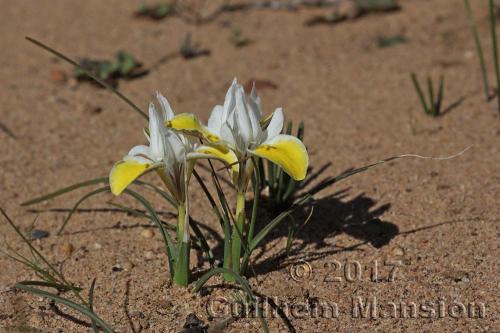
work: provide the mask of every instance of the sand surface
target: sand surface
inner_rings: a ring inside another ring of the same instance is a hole
[[[283,105],[287,119],[306,122],[305,140],[314,172],[331,163],[316,180],[393,155],[409,153],[431,156],[452,155],[471,145],[475,145],[462,156],[448,161],[409,159],[387,164],[339,183],[319,193],[312,220],[295,241],[290,257],[283,256],[287,230],[285,225],[272,234],[265,246],[257,250],[250,284],[259,295],[270,297],[284,309],[282,315],[267,313],[271,332],[498,332],[500,328],[499,301],[500,121],[495,101],[485,102],[477,58],[461,0],[402,1],[402,11],[373,15],[335,25],[304,26],[305,20],[326,10],[302,9],[297,11],[264,9],[224,13],[211,22],[196,27],[176,17],[157,22],[133,19],[130,15],[142,1],[36,1],[2,2],[0,42],[0,122],[15,135],[0,130],[0,204],[24,231],[38,215],[37,228],[49,231],[51,235],[34,243],[76,284],[88,289],[93,277],[97,278],[95,311],[119,332],[180,332],[187,314],[193,313],[211,326],[221,318],[211,318],[211,307],[225,297],[230,302],[232,290],[222,286],[220,278],[209,282],[214,287],[204,296],[169,285],[166,258],[159,233],[147,221],[118,212],[94,210],[108,207],[107,201],[131,203],[105,194],[90,200],[81,207],[89,210],[76,213],[62,236],[55,235],[66,214],[48,209],[71,208],[83,191],[32,207],[42,212],[34,213],[18,205],[24,200],[79,181],[107,175],[114,162],[120,159],[132,146],[143,142],[144,121],[113,95],[89,84],[56,83],[50,78],[53,71],[71,72],[71,68],[23,39],[31,35],[75,58],[86,56],[110,58],[120,49],[129,50],[148,67],[177,49],[183,35],[190,30],[195,41],[212,51],[210,55],[188,60],[176,57],[164,62],[140,79],[120,82],[119,89],[144,109],[157,89],[167,97],[176,112],[197,112],[205,122],[213,106],[221,102],[233,76],[244,83],[251,79],[270,80],[278,86],[260,90],[266,114]],[[90,332],[88,320],[63,307],[54,308],[46,300],[10,289],[16,281],[36,278],[32,272],[4,257],[0,261],[0,326],[5,330],[22,322],[42,332]],[[421,77],[445,75],[445,107],[461,102],[442,117],[432,118],[423,114],[410,80],[412,70]],[[193,182],[193,217],[220,234],[220,230],[197,184]],[[473,5],[487,55],[490,78],[493,82],[486,6]],[[231,323],[224,332],[259,332],[259,320],[248,318]],[[409,42],[389,48],[377,48],[377,37],[404,33]],[[243,48],[236,48],[228,41],[233,27],[238,27],[254,42]],[[22,249],[22,243],[2,219],[0,234],[13,248]],[[161,212],[172,211],[160,199],[147,195]],[[206,270],[191,253],[195,277]],[[140,235],[146,229],[155,231],[152,239]],[[216,236],[210,244],[220,250]],[[370,302],[369,312],[358,311]],[[112,271],[117,264],[124,270]]]

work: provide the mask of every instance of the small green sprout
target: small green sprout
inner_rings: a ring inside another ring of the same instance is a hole
[[[393,35],[391,36],[380,36],[377,40],[377,45],[379,48],[383,48],[390,47],[400,44],[407,43],[408,39],[403,35]]]
[[[101,80],[115,87],[117,86],[119,78],[132,79],[146,74],[148,72],[142,68],[142,64],[135,59],[131,54],[124,51],[119,51],[116,56],[116,61],[83,58],[80,62],[79,67],[75,67],[74,72],[75,78],[79,81],[86,81],[93,82],[86,72],[90,72]]]
[[[113,331],[109,325],[105,321],[95,314],[93,305],[94,295],[94,291],[96,279],[94,278],[89,289],[88,300],[81,294],[82,289],[73,285],[73,283],[69,282],[59,269],[49,262],[46,258],[32,243],[32,239],[25,236],[10,218],[4,210],[0,208],[0,213],[21,239],[28,249],[31,254],[31,258],[14,249],[7,244],[7,251],[0,250],[5,256],[23,265],[33,272],[40,279],[36,280],[18,282],[15,286],[17,290],[29,292],[34,295],[40,296],[69,307],[86,316],[91,320],[93,332],[99,332],[99,329],[106,333],[112,333]],[[71,292],[77,301],[61,296],[62,293],[68,293]],[[35,287],[51,288],[55,289],[58,293],[52,293]]]
[[[237,47],[242,47],[246,46],[251,43],[251,40],[248,38],[243,36],[241,30],[238,28],[236,28],[232,30],[230,39],[231,43]]]
[[[428,76],[427,80],[429,99],[427,104],[427,102],[424,95],[415,73],[412,73],[411,76],[412,81],[425,113],[434,117],[440,116],[441,110],[444,91],[444,80],[443,76],[440,77],[439,86],[436,96],[434,93],[434,87],[432,79]]]
[[[375,12],[383,12],[392,11],[400,9],[400,5],[398,4],[397,0],[355,0],[356,5],[362,13]]]
[[[152,5],[142,4],[134,14],[135,17],[140,17],[149,18],[153,20],[161,20],[175,13],[176,9],[175,5],[170,3],[159,3]]]

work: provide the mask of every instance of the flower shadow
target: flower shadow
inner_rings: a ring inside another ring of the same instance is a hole
[[[285,219],[278,227],[268,234],[266,241],[261,243],[257,248],[252,261],[256,263],[253,268],[254,272],[259,275],[280,269],[288,265],[290,260],[317,260],[339,252],[348,251],[356,251],[360,245],[369,244],[376,248],[380,248],[388,244],[399,232],[398,226],[388,221],[380,220],[381,216],[390,209],[390,203],[380,204],[375,200],[363,193],[352,196],[349,188],[342,188],[333,193],[312,201],[296,210],[291,217]],[[327,169],[330,165],[326,164],[314,172],[310,172],[311,176],[302,183],[301,188],[312,187],[316,191],[323,191],[333,186],[337,182],[331,178],[324,178],[315,185],[314,184]],[[263,196],[257,219],[257,232],[267,224],[275,215],[268,203],[267,198]],[[335,237],[342,234],[346,234],[361,241],[355,245],[348,247],[336,246]],[[295,224],[297,228],[292,245],[288,252],[283,247],[283,239],[288,239],[290,228]],[[306,220],[311,213],[310,219],[304,226],[302,222]],[[306,250],[312,248],[318,251]],[[269,256],[270,251],[275,255]],[[247,203],[250,210],[251,203]]]

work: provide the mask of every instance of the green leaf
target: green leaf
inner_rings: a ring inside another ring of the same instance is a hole
[[[250,252],[254,250],[259,243],[267,236],[269,232],[273,230],[277,225],[282,222],[282,220],[290,214],[296,209],[304,204],[312,198],[312,195],[308,194],[302,198],[297,201],[293,206],[281,213],[270,222],[251,240],[249,244],[249,248]]]
[[[470,5],[468,0],[464,0],[465,8],[467,15],[470,30],[471,30],[475,44],[476,50],[478,54],[479,58],[480,68],[482,76],[483,86],[486,101],[488,101],[490,97],[488,80],[486,67],[482,48],[476,23],[473,17],[471,10]]]
[[[429,106],[430,104],[429,113],[430,115],[435,116],[437,115],[437,112],[435,108],[436,105],[434,97],[434,91],[433,82],[430,76],[427,79],[429,98]]]
[[[93,304],[94,296],[94,292],[96,280],[96,278],[95,277],[92,281],[91,286],[89,292],[89,301],[88,301],[90,312],[91,310],[93,314],[94,313]],[[92,328],[94,332],[95,333],[99,333],[98,328],[96,323],[95,320],[92,319]]]
[[[88,308],[70,300],[48,292],[35,288],[30,287],[21,283],[16,283],[15,288],[20,290],[25,291],[38,296],[44,297],[58,303],[65,305],[86,316],[90,319],[96,322],[102,329],[106,333],[113,333],[113,329],[102,319],[99,317]]]
[[[141,203],[148,212],[152,220],[158,227],[165,243],[168,260],[171,275],[174,271],[174,263],[177,257],[177,251],[173,242],[165,227],[157,215],[156,212],[148,201],[138,193],[128,188],[122,192],[129,195]]]
[[[377,41],[377,45],[379,48],[383,48],[390,47],[400,44],[407,43],[408,39],[403,35],[395,35],[391,36],[383,36],[379,37]]]
[[[444,92],[444,78],[445,77],[441,76],[439,85],[437,98],[436,101],[436,107],[437,113],[439,116],[441,109]]]
[[[105,192],[110,192],[110,188],[109,186],[105,186],[105,187],[97,189],[86,194],[77,201],[68,215],[63,222],[63,223],[57,233],[59,235],[60,235],[69,221],[70,219],[81,203],[95,195]]]
[[[52,199],[78,189],[86,187],[103,183],[104,184],[109,184],[109,177],[101,177],[93,179],[86,181],[77,183],[63,188],[39,197],[37,197],[28,201],[21,203],[21,206],[27,206],[35,204]],[[153,184],[140,180],[136,180],[132,183],[134,184],[146,187],[152,190],[160,195],[175,208],[177,208],[177,204],[174,198],[166,192],[162,190],[157,186]]]
[[[193,173],[198,182],[202,188],[203,191],[212,208],[216,215],[222,227],[224,226],[223,218],[218,206],[217,205],[212,195],[206,186],[203,180],[196,170],[193,170]]]
[[[63,282],[67,282],[66,281],[63,275],[57,270],[55,268],[31,243],[23,234],[10,218],[2,208],[0,208],[0,212],[15,231],[22,239],[28,246],[32,252],[33,253],[46,264],[49,269]],[[34,265],[37,267],[39,266]]]
[[[76,287],[67,285],[53,282],[41,281],[36,281],[32,280],[34,281],[23,281],[19,282],[20,284],[27,285],[35,286],[48,287],[56,289],[59,291],[64,292],[72,290],[80,291],[83,289]]]
[[[411,73],[411,79],[413,83],[415,89],[417,93],[419,99],[421,103],[425,113],[429,113],[429,107],[428,107],[424,97],[424,95],[416,76],[415,73]]]
[[[117,59],[118,61],[117,65],[117,69],[120,73],[120,74],[124,76],[128,75],[131,71],[137,67],[137,63],[133,56],[130,54],[124,51],[120,51],[117,55]]]
[[[151,183],[141,180],[135,180],[133,184],[144,186],[152,190],[161,196],[168,202],[177,210],[178,206],[176,199],[174,199],[171,195],[166,192],[162,190],[157,186]]]
[[[211,250],[205,237],[199,228],[196,222],[194,221],[190,218],[191,223],[190,224],[195,234],[201,248],[205,253],[206,254],[208,259],[211,266],[212,267],[214,266],[215,260],[214,256]]]
[[[81,188],[90,186],[102,183],[108,184],[110,178],[106,177],[101,177],[78,183],[63,188],[47,194],[30,200],[25,202],[21,203],[21,206],[29,206],[35,204],[52,199],[59,196],[78,189]]]

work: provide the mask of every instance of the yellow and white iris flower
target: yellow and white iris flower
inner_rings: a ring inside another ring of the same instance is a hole
[[[186,180],[189,180],[196,159],[203,158],[216,158],[225,161],[235,161],[234,153],[223,147],[209,146],[197,144],[195,138],[167,129],[164,124],[174,118],[174,114],[166,98],[157,92],[157,99],[162,112],[161,117],[152,102],[149,106],[149,128],[145,133],[150,145],[140,145],[133,147],[123,159],[115,164],[110,173],[109,180],[112,193],[118,195],[137,178],[146,172],[155,169],[162,179],[168,189],[178,202],[184,202],[186,194]]]
[[[206,126],[202,125],[195,115],[186,113],[178,115],[166,122],[167,126],[179,131],[204,138],[207,143],[207,147],[228,147],[234,154],[218,157],[230,165],[235,165],[234,157],[239,162],[240,166],[246,169],[246,175],[250,170],[252,163],[245,163],[252,155],[266,159],[278,165],[295,180],[301,180],[305,178],[308,166],[308,155],[304,144],[296,137],[289,135],[281,134],[284,118],[282,108],[278,108],[267,118],[262,119],[261,101],[253,87],[248,100],[243,88],[235,79],[226,94],[224,104],[215,106]]]

